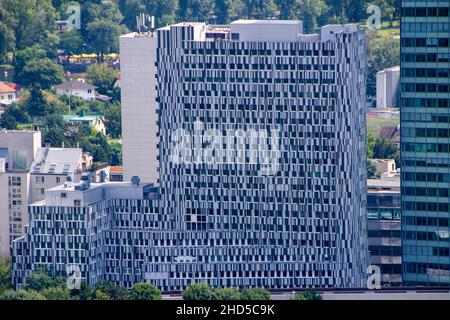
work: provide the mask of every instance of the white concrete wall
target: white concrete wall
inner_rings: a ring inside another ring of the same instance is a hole
[[[378,109],[384,109],[397,108],[399,107],[397,99],[398,89],[400,77],[400,69],[397,67],[378,72],[376,78],[376,103]]]
[[[0,173],[0,256],[9,256],[10,216],[11,215],[9,207],[10,201],[10,194],[9,177],[20,177],[22,181],[22,186],[13,188],[20,188],[21,192],[21,218],[20,220],[12,223],[22,223],[22,232],[24,227],[28,222],[28,204],[31,198],[30,189],[30,178],[29,169],[39,148],[41,147],[41,132],[19,131],[0,131],[0,148],[8,148],[8,155],[9,169],[4,173]],[[20,170],[14,171],[12,165],[13,151],[22,151],[26,153],[26,166],[25,170]]]
[[[156,88],[157,84],[156,77],[156,38],[148,36],[136,36],[136,33],[120,37],[121,65],[121,83],[122,117],[123,160],[124,172],[124,181],[129,181],[132,176],[139,176],[142,182],[157,183],[159,175],[157,169],[159,163],[157,159],[158,154],[157,145],[159,141],[157,137],[157,115]]]
[[[95,91],[93,88],[89,94],[88,90],[72,90],[74,89],[69,90],[65,90],[57,89],[57,94],[77,97],[82,98],[82,99],[91,101],[95,100]]]
[[[230,23],[230,30],[231,34],[235,33],[239,33],[239,41],[246,42],[293,42],[297,41],[299,34],[303,34],[303,26],[301,21],[265,20],[238,20]]]
[[[9,105],[16,102],[17,100],[17,98],[16,93],[3,93],[5,94],[0,94],[0,104],[3,105]]]

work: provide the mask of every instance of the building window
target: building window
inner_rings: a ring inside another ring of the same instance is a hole
[[[81,200],[77,200],[79,199],[75,200],[74,201],[74,206],[79,206],[77,207],[81,206]]]
[[[67,198],[67,193],[63,192],[62,194],[61,192],[61,198]]]
[[[35,181],[36,179],[36,183],[44,183],[45,179],[44,176],[36,176]]]

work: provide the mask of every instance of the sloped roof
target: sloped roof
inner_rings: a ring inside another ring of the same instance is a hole
[[[82,149],[76,148],[40,148],[37,153],[36,160],[32,163],[31,170],[31,174],[46,174],[65,175],[69,175],[75,173],[79,168],[81,164],[82,160]]]
[[[394,142],[399,143],[400,141],[400,128],[397,126],[383,126],[381,129],[380,133],[380,137],[387,139]]]
[[[64,90],[90,90],[98,88],[90,84],[76,80],[72,80],[68,82],[61,84],[55,86],[55,89]]]
[[[17,91],[13,88],[12,88],[6,84],[0,81],[0,92],[1,94],[8,93],[14,93]]]

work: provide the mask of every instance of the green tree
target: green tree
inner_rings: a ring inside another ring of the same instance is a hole
[[[111,300],[127,300],[129,299],[129,295],[126,289],[122,288],[119,286],[111,282],[104,280],[102,280],[97,283],[94,290],[102,292],[108,296]]]
[[[14,34],[15,43],[14,48],[21,49],[28,47],[43,40],[47,31],[53,30],[56,16],[56,11],[53,6],[51,0],[3,0],[0,4],[5,10],[8,16],[9,26]]]
[[[15,36],[13,30],[10,28],[11,24],[10,18],[7,13],[6,9],[4,7],[0,1],[0,64],[5,60],[5,55],[9,50],[14,50],[15,46]]]
[[[147,283],[136,283],[133,287],[131,291],[131,299],[136,300],[160,300],[162,299],[161,292],[157,287],[151,284]]]
[[[322,296],[316,292],[311,290],[307,290],[304,292],[303,293],[304,298],[305,296],[305,300],[322,300]]]
[[[22,50],[17,51],[14,58],[15,74],[14,80],[19,83],[23,83],[25,81],[25,77],[23,75],[23,70],[28,63],[33,60],[38,59],[42,59],[46,58],[46,53],[38,44],[33,46]]]
[[[180,0],[179,3],[178,18],[180,21],[201,22],[206,22],[210,18],[211,14],[214,7],[214,0]]]
[[[376,38],[375,32],[369,30],[367,33],[368,52],[367,65],[367,94],[370,96],[375,96],[376,92],[376,74],[380,71],[400,64],[400,39],[388,37],[386,38]]]
[[[73,300],[90,300],[93,298],[94,292],[92,288],[84,281],[82,281],[79,289],[74,289],[70,291]]]
[[[213,291],[209,285],[205,283],[192,283],[182,292],[182,296],[184,300],[212,300],[214,296],[214,292]]]
[[[18,291],[11,290],[7,290],[1,295],[0,296],[0,300],[46,300],[45,296],[35,291],[17,290]]]
[[[123,16],[124,17],[123,22],[130,30],[136,31],[136,17],[140,14],[145,12],[145,6],[142,0],[119,0],[118,3],[118,7]]]
[[[106,129],[107,133],[111,136],[111,138],[115,139],[120,137],[122,133],[121,120],[121,105],[118,103],[114,103],[106,110],[105,117],[106,125]]]
[[[14,130],[17,128],[17,124],[25,124],[30,123],[30,119],[27,113],[25,112],[21,106],[17,104],[12,104],[14,105],[7,106],[0,120],[0,127],[9,130]]]
[[[398,149],[397,145],[391,141],[381,137],[378,137],[373,148],[374,158],[377,159],[394,159],[396,156]]]
[[[62,67],[58,64],[54,63],[51,59],[46,58],[41,60],[34,59],[27,63],[24,68],[22,74],[22,83],[30,87],[39,87],[43,89],[49,89],[53,85],[61,83],[65,80],[64,75],[64,71]]]
[[[12,268],[11,263],[7,263],[3,258],[0,258],[0,294],[7,290],[12,289]]]
[[[66,124],[63,119],[61,115],[56,114],[52,114],[45,117],[45,123],[42,129],[43,145],[49,145],[53,147],[61,147],[65,140],[65,136]]]
[[[328,17],[329,13],[329,8],[324,0],[278,0],[277,3],[280,10],[280,18],[288,20],[295,19],[301,20],[303,23],[304,30],[306,33],[310,33],[314,31],[321,23],[325,22],[323,16]]]
[[[46,101],[43,90],[39,88],[32,88],[31,91],[30,95],[27,99],[25,103],[25,107],[27,111],[30,116],[44,116],[45,114]]]
[[[69,62],[71,56],[76,54],[80,54],[83,53],[83,40],[79,31],[75,30],[70,30],[72,31],[67,31],[62,33],[60,37],[60,46],[59,44],[60,49],[64,51],[67,57],[67,61]]]
[[[306,300],[304,295],[301,293],[297,293],[291,297],[290,300]]]
[[[116,75],[116,71],[108,66],[106,63],[96,64],[90,65],[87,69],[87,78],[88,82],[98,87],[100,93],[104,94],[110,89],[111,89],[114,83]]]
[[[374,158],[374,148],[376,141],[375,137],[373,135],[369,134],[367,134],[367,158],[372,159]]]
[[[110,296],[102,291],[100,290],[95,290],[94,293],[93,300],[112,300]]]
[[[241,0],[243,5],[243,10],[242,14],[245,18],[252,19],[265,19],[275,17],[277,14],[278,9],[273,0]]]
[[[162,27],[176,22],[176,15],[179,8],[178,4],[179,0],[144,0],[146,11],[148,14],[155,16],[155,21],[156,27]],[[180,5],[183,6],[185,2],[180,1]],[[210,2],[208,0],[204,2]]]
[[[46,271],[34,271],[27,277],[25,289],[28,290],[40,292],[46,289],[53,287],[61,287],[65,285],[65,281],[63,277],[53,277],[49,275]]]
[[[262,288],[252,288],[248,289],[245,289],[241,294],[242,300],[270,300],[270,294],[266,289]]]
[[[218,288],[214,290],[214,299],[217,300],[240,300],[241,298],[241,294],[238,288]]]
[[[118,51],[118,46],[119,36],[127,32],[126,27],[117,24],[112,21],[104,19],[97,19],[87,25],[87,36],[89,48],[98,55],[98,62],[103,62],[106,54],[112,53]]]
[[[237,1],[231,0],[215,0],[215,7],[216,11],[217,21],[220,24],[228,24],[230,21],[230,17],[233,13],[235,9],[235,2]]]
[[[121,166],[123,162],[122,148],[122,144],[116,142],[112,142],[111,144],[110,142],[110,156],[111,154],[110,164],[113,166]]]
[[[71,296],[69,291],[67,288],[61,287],[53,287],[45,289],[42,291],[43,297],[44,295],[47,300],[71,300]]]
[[[379,178],[379,174],[378,176],[377,171],[376,165],[375,165],[373,160],[369,159],[367,161],[367,175],[368,179],[375,179]]]

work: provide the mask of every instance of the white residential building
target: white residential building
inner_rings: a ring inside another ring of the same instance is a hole
[[[390,109],[399,107],[399,89],[400,71],[400,67],[396,66],[396,67],[389,68],[378,72],[376,78],[376,105],[377,109]]]
[[[9,256],[11,241],[21,236],[24,231],[24,227],[28,222],[28,204],[43,200],[45,190],[65,183],[70,175],[72,181],[79,182],[85,158],[81,149],[41,148],[41,133],[37,131],[10,131],[2,130],[0,134],[0,256]],[[88,164],[85,169],[89,169]]]
[[[16,89],[15,89],[0,81],[0,106],[3,105],[9,105],[16,102],[17,100],[17,94]]]
[[[143,182],[158,183],[158,147],[159,140],[157,135],[158,105],[156,99],[156,49],[157,41],[154,35],[134,33],[120,37],[121,71],[122,129],[123,153],[124,181],[130,181],[132,176],[140,176]]]
[[[33,203],[44,199],[45,190],[64,183],[68,181],[68,177],[70,177],[70,181],[79,182],[83,166],[83,154],[82,149],[76,148],[40,148],[31,167],[31,202]]]
[[[38,149],[41,145],[41,133],[33,131],[5,131],[0,131],[0,256],[9,256],[10,252],[10,244],[12,240],[22,235],[24,226],[28,221],[28,206],[30,202],[30,196],[29,192],[30,182],[30,174],[29,170]]]
[[[70,80],[72,81],[58,85],[54,87],[58,95],[62,95],[79,97],[79,98],[90,101],[96,101],[96,87],[83,81],[79,80]]]

